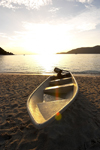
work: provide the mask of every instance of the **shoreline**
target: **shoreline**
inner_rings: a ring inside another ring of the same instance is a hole
[[[16,72],[18,73],[14,72],[13,73],[11,72],[7,72],[3,73],[5,72],[1,73],[0,71],[0,75],[26,75],[39,76],[37,75],[42,76],[51,76],[56,75],[56,73],[52,74],[38,74],[28,73],[24,73]],[[99,78],[100,74],[100,73],[98,73],[92,74],[94,73],[90,74],[92,73],[88,74],[85,74],[81,73],[83,74],[79,73],[71,73],[75,76],[80,76],[87,77],[85,76],[90,77],[88,76],[92,77],[95,76],[93,77],[97,76],[96,77],[98,76]]]
[[[93,150],[100,149],[100,76],[79,76],[75,74],[75,77],[79,86],[79,93],[77,99],[73,102],[71,106],[66,109],[62,114],[62,119],[58,121],[54,121],[46,127],[40,130],[35,129],[30,119],[26,108],[26,104],[27,100],[30,95],[47,77],[47,75],[39,75],[9,74],[0,74],[0,149],[3,150],[41,150],[49,150],[53,149],[66,150]]]

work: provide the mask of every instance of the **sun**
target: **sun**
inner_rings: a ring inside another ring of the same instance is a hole
[[[66,37],[66,33],[62,26],[58,27],[60,26],[51,25],[47,24],[36,24],[32,26],[33,25],[28,24],[26,28],[27,28],[27,31],[25,36],[24,37],[23,42],[23,46],[26,50],[31,52],[31,53],[33,52],[39,54],[53,54],[59,52],[60,52],[65,49],[66,49],[66,44],[67,46],[67,47],[71,44],[70,39],[67,34],[67,36]]]

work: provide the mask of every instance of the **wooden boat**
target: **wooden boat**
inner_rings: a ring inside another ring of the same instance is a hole
[[[34,126],[38,129],[40,129],[46,126],[54,120],[56,115],[57,115],[59,111],[59,115],[60,114],[74,101],[78,93],[78,85],[74,77],[71,72],[67,73],[68,74],[69,74],[68,76],[66,75],[64,78],[58,79],[55,77],[49,77],[34,91],[33,92],[29,97],[27,101],[27,110],[32,121]]]

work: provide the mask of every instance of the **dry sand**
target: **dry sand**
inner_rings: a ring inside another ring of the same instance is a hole
[[[47,76],[33,75],[7,75],[1,74],[0,77],[0,150],[100,150],[100,76],[75,76],[77,81],[79,85],[79,94],[77,98],[71,106],[62,114],[62,118],[60,121],[56,121],[56,120],[42,130],[35,129],[30,119],[26,109],[26,103],[28,97],[31,93],[43,80],[47,78]]]

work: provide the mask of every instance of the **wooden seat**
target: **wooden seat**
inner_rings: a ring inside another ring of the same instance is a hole
[[[58,85],[67,84],[72,82],[72,77],[70,77],[68,78],[58,79],[50,81],[50,86],[54,86]]]
[[[58,92],[58,93],[63,94],[61,93],[66,93],[72,90],[74,85],[73,83],[69,84],[66,84],[58,86],[46,87],[44,91],[45,94],[54,94]]]

